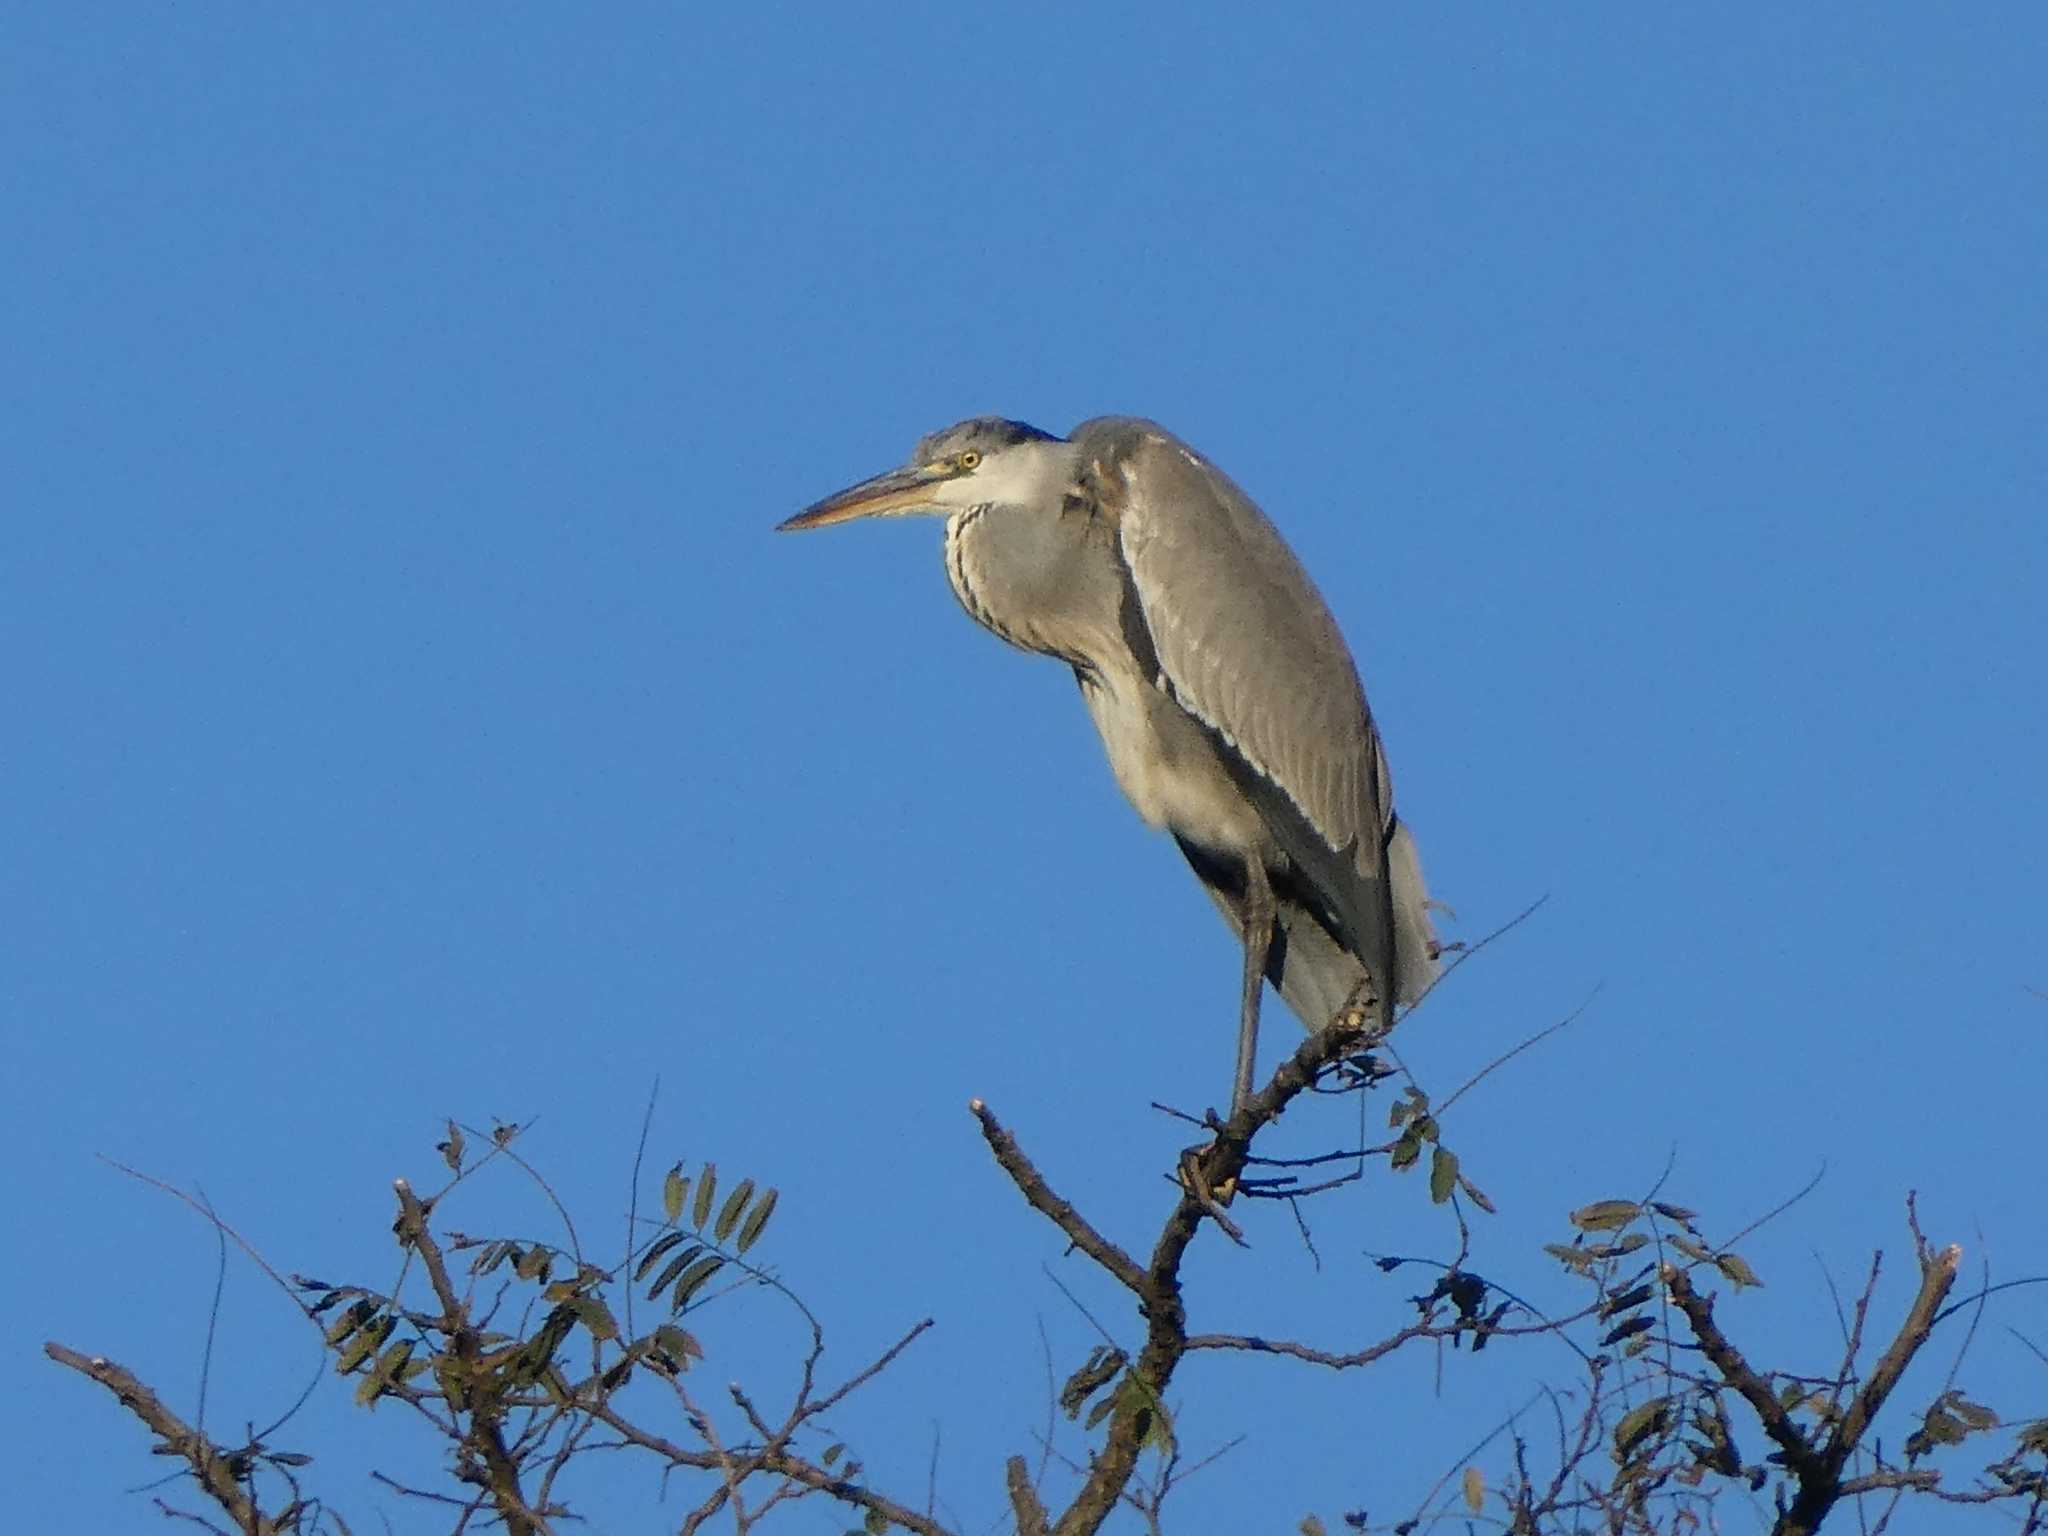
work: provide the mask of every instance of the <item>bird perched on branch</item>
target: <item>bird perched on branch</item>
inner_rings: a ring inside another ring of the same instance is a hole
[[[921,439],[907,463],[823,499],[779,526],[805,530],[877,515],[945,515],[944,560],[952,588],[971,617],[1011,644],[1070,664],[1122,790],[1147,824],[1168,830],[1244,946],[1232,1112],[1251,1094],[1262,981],[1270,981],[1306,1027],[1321,1030],[1346,1006],[1363,1004],[1382,1027],[1433,980],[1439,954],[1414,840],[1395,812],[1387,759],[1349,652],[1327,607],[1281,535],[1243,491],[1198,453],[1151,421],[1098,417],[1061,439],[1019,422],[983,416]]]

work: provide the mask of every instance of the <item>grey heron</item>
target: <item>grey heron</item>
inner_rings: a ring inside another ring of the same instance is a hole
[[[1168,831],[1244,946],[1232,1113],[1251,1095],[1262,983],[1269,980],[1308,1029],[1321,1030],[1346,1006],[1363,1002],[1382,1028],[1434,978],[1439,951],[1414,841],[1395,811],[1386,755],[1349,651],[1325,603],[1283,538],[1249,497],[1204,457],[1151,421],[1120,417],[1091,419],[1063,440],[1017,421],[982,416],[922,438],[907,463],[824,498],[778,526],[799,531],[877,515],[944,514],[944,561],[953,590],[971,618],[1015,646],[1071,665],[1122,791],[1146,823]]]

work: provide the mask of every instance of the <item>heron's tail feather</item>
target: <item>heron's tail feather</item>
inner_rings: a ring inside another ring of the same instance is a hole
[[[1388,873],[1392,890],[1396,971],[1399,981],[1399,1002],[1405,1005],[1414,1003],[1437,976],[1439,947],[1429,912],[1428,895],[1414,842],[1405,824],[1397,821],[1387,847]]]
[[[1333,932],[1331,916],[1312,909],[1283,881],[1276,889],[1275,932],[1268,956],[1267,977],[1297,1018],[1310,1030],[1324,1029],[1367,980],[1367,965]],[[1387,876],[1392,900],[1380,902],[1378,881],[1361,890],[1360,906],[1382,914],[1372,932],[1385,936],[1386,912],[1392,911],[1391,941],[1401,1004],[1412,1004],[1433,981],[1438,971],[1437,946],[1416,848],[1405,826],[1397,822],[1387,846]],[[1229,927],[1242,939],[1243,927],[1239,876],[1207,851],[1176,835],[1176,841]]]
[[[1268,964],[1268,977],[1296,1017],[1311,1031],[1327,1027],[1367,978],[1366,968],[1337,942],[1315,915],[1293,901],[1283,901],[1276,916],[1276,933]]]

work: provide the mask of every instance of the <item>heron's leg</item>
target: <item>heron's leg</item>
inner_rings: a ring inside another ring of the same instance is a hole
[[[1233,1117],[1252,1094],[1260,1006],[1267,964],[1273,939],[1277,905],[1262,859],[1255,853],[1246,858],[1243,909],[1244,966],[1242,983],[1240,1028],[1231,1111]]]

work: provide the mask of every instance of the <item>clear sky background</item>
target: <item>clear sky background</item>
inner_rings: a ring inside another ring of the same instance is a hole
[[[1560,1308],[1575,1294],[1537,1250],[1579,1202],[1666,1186],[1726,1234],[1827,1172],[1805,1203],[1741,1245],[1767,1283],[1721,1313],[1773,1365],[1833,1362],[1826,1274],[1848,1287],[1887,1248],[1886,1319],[1910,1290],[1902,1200],[1997,1279],[2048,1273],[2040,1123],[2048,1070],[2048,617],[2048,14],[2033,6],[1573,10],[1210,6],[266,6],[10,5],[0,25],[0,698],[0,1091],[15,1241],[0,1275],[16,1529],[157,1530],[140,1430],[100,1391],[41,1362],[45,1336],[124,1360],[191,1411],[215,1273],[211,1231],[98,1156],[198,1187],[279,1265],[333,1278],[391,1273],[389,1179],[433,1180],[441,1118],[541,1120],[522,1147],[612,1243],[645,1099],[661,1079],[649,1164],[709,1157],[785,1192],[761,1250],[822,1313],[841,1370],[931,1314],[935,1331],[837,1421],[884,1487],[925,1488],[969,1531],[1001,1522],[1000,1460],[1044,1425],[1048,1389],[1097,1339],[1059,1280],[1126,1343],[1133,1316],[1016,1198],[963,1109],[985,1095],[1068,1194],[1127,1243],[1157,1230],[1178,1130],[1147,1103],[1217,1103],[1228,1090],[1237,957],[1175,852],[1122,803],[1064,669],[1008,651],[956,610],[926,521],[776,538],[773,523],[962,415],[996,411],[1060,431],[1103,411],[1159,418],[1250,488],[1299,550],[1354,644],[1432,884],[1470,939],[1550,897],[1405,1029],[1404,1056],[1437,1093],[1589,999],[1580,1021],[1467,1097],[1444,1130],[1502,1214],[1479,1225],[1477,1266]],[[1190,1450],[1246,1439],[1188,1489],[1180,1530],[1286,1530],[1305,1512],[1400,1514],[1568,1354],[1506,1347],[1328,1381],[1271,1361],[1194,1360],[1177,1383]],[[1282,1208],[1252,1210],[1249,1253],[1205,1242],[1189,1276],[1194,1324],[1360,1345],[1401,1325],[1417,1283],[1363,1258],[1450,1246],[1418,1183],[1375,1176],[1314,1209],[1318,1269]],[[227,1277],[208,1423],[268,1423],[319,1368],[315,1342],[251,1268]],[[360,1530],[443,1528],[362,1475],[411,1467],[399,1412],[363,1413],[332,1378],[285,1431]],[[2024,1289],[1998,1300],[1957,1380],[2009,1415],[2048,1413],[2048,1301]],[[745,1298],[703,1316],[708,1383],[740,1376],[772,1399],[801,1339]],[[658,1479],[620,1463],[585,1502],[606,1530],[648,1512]],[[507,1181],[448,1220],[552,1233],[535,1199]],[[1289,1117],[1286,1147],[1337,1145],[1356,1122],[1331,1103]],[[1962,1339],[1951,1325],[1906,1390],[1926,1402]],[[1266,1064],[1297,1036],[1276,1007]]]

